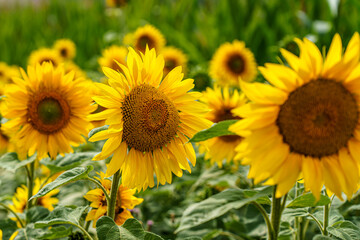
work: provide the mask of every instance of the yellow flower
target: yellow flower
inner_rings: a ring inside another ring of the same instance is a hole
[[[76,55],[76,46],[73,41],[72,41],[69,39],[60,39],[56,41],[54,45],[54,48],[63,59],[68,60],[74,59],[74,58]]]
[[[4,95],[4,91],[7,87],[7,84],[12,83],[12,78],[14,77],[18,77],[20,76],[19,69],[17,66],[9,66],[5,63],[4,62],[0,62],[0,96]],[[0,113],[3,107],[4,103],[3,99],[0,99]],[[0,147],[1,149],[1,144]]]
[[[245,47],[245,43],[241,41],[235,40],[231,43],[226,43],[220,46],[215,53],[212,58],[210,65],[209,73],[212,78],[222,85],[227,85],[238,86],[239,82],[239,78],[245,81],[249,82],[255,79],[257,73],[256,68],[256,62],[253,53],[249,49]]]
[[[106,5],[109,7],[122,7],[126,5],[127,4],[127,0],[106,0]]]
[[[340,198],[343,192],[350,198],[358,188],[360,155],[359,94],[360,75],[359,52],[359,34],[355,33],[343,55],[341,39],[339,35],[335,35],[325,60],[316,45],[308,40],[295,39],[300,49],[300,56],[298,57],[283,49],[280,51],[291,67],[269,63],[259,69],[270,84],[252,83],[241,82],[241,86],[245,94],[252,102],[237,109],[233,112],[243,119],[229,128],[245,138],[236,149],[239,153],[236,158],[243,159],[241,163],[252,165],[248,176],[255,179],[255,183],[268,179],[266,184],[277,185],[276,197],[280,197],[288,192],[300,175],[303,176],[305,188],[310,190],[318,200],[323,184]]]
[[[56,50],[48,48],[42,48],[32,52],[29,57],[28,64],[29,65],[34,66],[37,64],[41,64],[44,62],[48,62],[52,63],[55,67],[59,65],[62,61],[63,62],[62,58]]]
[[[186,56],[181,50],[174,47],[164,47],[162,51],[161,50],[161,55],[163,55],[165,61],[164,74],[165,75],[166,75],[173,69],[178,66],[182,66],[183,71],[185,72],[187,67],[187,58]]]
[[[13,204],[8,206],[15,212],[18,213],[23,213],[26,208],[26,206],[28,199],[28,187],[24,185],[22,185],[16,189],[16,192],[12,199]],[[37,199],[36,205],[46,208],[51,211],[54,209],[54,205],[58,203],[58,199],[53,197],[55,195],[60,191],[57,189],[50,191],[49,193],[44,196]],[[42,179],[36,178],[34,182],[34,184],[33,193],[37,193],[42,185],[45,185],[51,182],[49,179],[46,183],[44,183],[45,179]]]
[[[151,25],[147,24],[147,25],[138,28],[134,33],[132,37],[132,43],[129,45],[133,46],[137,50],[145,54],[146,46],[148,46],[150,50],[155,47],[156,52],[160,52],[165,45],[166,44],[166,40],[162,34],[158,29]]]
[[[245,104],[246,103],[246,99],[244,95],[239,93],[236,89],[230,92],[228,87],[221,88],[216,85],[215,84],[214,89],[208,88],[207,89],[203,96],[202,101],[207,104],[208,108],[211,110],[206,116],[206,118],[215,123],[226,120],[235,119],[241,119],[234,115],[232,111],[236,108]],[[216,162],[222,168],[222,162],[225,158],[228,163],[233,160],[236,153],[234,148],[242,141],[240,136],[230,136],[225,136],[217,137],[210,139],[201,143],[200,152],[206,152],[205,159],[210,159],[212,164]]]
[[[115,220],[116,224],[121,225],[129,218],[133,218],[129,210],[133,209],[137,205],[143,202],[143,199],[133,196],[137,190],[133,189],[129,189],[120,184],[118,191],[117,198],[115,206]],[[99,218],[107,213],[107,203],[106,198],[103,191],[99,188],[88,191],[84,198],[91,202],[90,207],[94,208],[87,214],[86,221],[94,220],[93,225],[95,228],[96,222]],[[101,177],[96,177],[100,182],[106,191],[110,194],[111,185],[111,181],[105,178],[105,173],[101,172],[97,174]]]
[[[86,73],[77,65],[73,62],[72,61],[68,61],[64,63],[64,67],[65,71],[66,74],[72,72],[75,74],[74,79],[80,79],[78,78],[86,79],[87,77]]]
[[[4,132],[2,128],[1,121],[0,123],[0,155],[1,155],[9,151],[9,152],[14,150],[13,146],[14,145],[10,143],[10,140],[9,135]]]
[[[131,47],[127,60],[127,67],[120,65],[125,75],[105,67],[104,72],[109,79],[109,86],[102,84],[97,84],[101,90],[101,96],[92,97],[99,104],[108,109],[90,116],[90,120],[101,120],[106,119],[106,124],[110,125],[108,130],[99,132],[88,140],[95,141],[108,139],[104,145],[101,153],[95,156],[94,160],[102,160],[114,154],[106,172],[106,176],[111,176],[120,169],[122,173],[122,183],[129,188],[145,189],[154,186],[154,173],[156,174],[158,183],[165,184],[165,182],[172,183],[172,172],[178,176],[182,176],[182,170],[185,169],[191,172],[188,160],[194,165],[196,161],[195,153],[192,144],[187,142],[195,133],[210,126],[211,122],[205,119],[204,115],[207,110],[205,105],[196,101],[200,97],[198,92],[187,92],[194,87],[192,79],[182,80],[181,67],[174,68],[163,80],[164,60],[161,55],[157,57],[154,49],[150,50],[147,49],[145,54],[138,55]]]
[[[64,75],[64,71],[63,67],[54,68],[51,63],[43,63],[45,64],[28,67],[28,75],[21,69],[23,79],[17,78],[13,78],[15,84],[9,85],[5,93],[5,106],[3,112],[4,117],[11,120],[2,125],[8,131],[14,133],[14,138],[19,146],[20,146],[31,156],[37,151],[38,159],[49,156],[54,158],[59,154],[73,152],[71,146],[76,146],[85,141],[82,135],[86,135],[91,125],[87,119],[87,115],[96,109],[96,105],[90,105],[92,101],[85,83],[81,81],[73,81],[74,74],[68,74]]]
[[[126,57],[128,53],[128,52],[127,48],[119,46],[113,45],[102,51],[102,56],[98,60],[99,65],[102,67],[108,67],[121,72],[121,68],[119,66],[116,62],[116,61],[122,65],[126,65]]]

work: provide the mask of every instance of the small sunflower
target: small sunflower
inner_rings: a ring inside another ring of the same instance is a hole
[[[63,62],[62,58],[56,50],[48,48],[41,48],[39,49],[34,51],[30,54],[28,62],[28,65],[33,66],[34,66],[37,64],[41,64],[44,62],[49,62],[53,64],[53,66],[57,66],[62,62]]]
[[[97,84],[101,90],[101,96],[92,97],[99,104],[108,109],[90,116],[90,120],[101,120],[105,119],[109,129],[98,133],[91,137],[89,141],[96,141],[108,139],[104,145],[101,153],[95,156],[94,160],[102,160],[114,154],[106,172],[106,176],[111,176],[120,169],[122,173],[122,182],[125,186],[139,190],[154,186],[154,171],[157,177],[158,184],[172,183],[172,172],[178,176],[182,176],[182,170],[185,169],[191,172],[188,160],[195,166],[196,159],[193,147],[188,141],[195,133],[210,126],[211,122],[203,118],[207,110],[205,105],[196,101],[200,96],[198,92],[187,92],[194,87],[192,79],[182,80],[181,67],[174,68],[163,80],[164,60],[161,55],[157,57],[154,49],[146,50],[145,54],[138,55],[131,47],[127,60],[127,67],[121,64],[120,66],[125,75],[108,68],[103,69],[110,86],[103,84]]]
[[[78,79],[81,78],[86,79],[87,77],[86,73],[77,65],[73,62],[72,61],[68,61],[64,63],[64,67],[65,71],[66,74],[71,72],[73,71],[75,75],[74,74],[74,79]]]
[[[182,66],[182,68],[184,72],[186,71],[187,59],[186,55],[179,49],[178,49],[174,47],[164,47],[161,53],[163,56],[165,61],[164,74],[165,75],[166,75],[173,69],[178,66]]]
[[[47,157],[49,154],[53,159],[58,155],[74,151],[70,145],[76,146],[85,141],[82,135],[86,135],[91,125],[87,120],[87,115],[95,110],[96,106],[91,104],[92,101],[86,86],[83,81],[73,81],[75,75],[70,73],[65,75],[63,67],[54,68],[51,63],[43,63],[42,65],[28,66],[28,75],[21,69],[23,79],[17,78],[13,78],[15,84],[9,85],[5,93],[5,106],[3,110],[3,116],[10,120],[2,125],[8,131],[14,133],[14,138],[20,147],[26,150],[29,156],[33,155],[37,150],[38,158]]]
[[[209,73],[212,78],[222,85],[228,85],[237,86],[239,83],[239,77],[243,80],[248,82],[253,81],[257,74],[256,67],[256,62],[253,53],[249,49],[245,47],[245,43],[241,41],[235,40],[231,43],[226,43],[220,46],[215,53],[210,63],[210,68]]]
[[[102,67],[108,67],[121,72],[121,68],[119,66],[116,62],[117,62],[123,65],[126,65],[126,57],[128,53],[128,52],[127,48],[120,46],[112,45],[102,51],[102,56],[98,60],[99,65]]]
[[[6,134],[2,128],[1,121],[0,124],[0,155],[1,155],[9,151],[9,152],[14,150],[13,144],[10,142],[10,138],[8,134]]]
[[[155,48],[156,52],[160,52],[165,45],[166,41],[163,35],[158,29],[151,25],[147,24],[146,26],[140,27],[136,30],[132,36],[132,42],[130,45],[134,46],[135,49],[143,53],[145,53],[146,47],[147,45],[150,49]]]
[[[120,184],[118,191],[117,198],[115,205],[115,221],[117,225],[121,225],[128,219],[133,217],[129,210],[133,209],[137,205],[143,202],[143,199],[133,196],[137,190],[133,189],[129,189]],[[93,220],[93,225],[95,228],[96,222],[99,218],[107,213],[107,203],[106,198],[103,191],[99,188],[88,191],[84,197],[84,198],[91,202],[90,207],[94,208],[87,214],[86,221],[90,221]],[[102,185],[107,192],[110,193],[111,183],[110,179],[105,179],[105,172],[98,173],[101,177],[95,177]]]
[[[22,185],[16,189],[16,192],[12,199],[13,204],[8,206],[15,212],[18,213],[23,213],[26,208],[26,205],[28,201],[28,187],[24,185]],[[56,195],[59,191],[60,190],[56,189],[49,192],[49,193],[44,196],[37,199],[36,205],[46,208],[51,211],[54,209],[54,205],[55,205],[60,201],[56,198],[52,196]],[[44,183],[45,179],[36,178],[34,184],[33,193],[37,193],[42,185],[45,185],[51,182],[49,179],[46,183]]]
[[[76,55],[76,46],[73,41],[72,41],[69,39],[60,39],[56,41],[54,45],[54,48],[63,59],[68,60],[73,60]]]
[[[126,5],[127,4],[127,0],[106,0],[106,6],[109,7],[122,7]]]
[[[333,39],[325,60],[315,44],[306,39],[294,39],[300,49],[299,57],[283,49],[282,54],[290,66],[269,63],[259,69],[270,84],[252,83],[241,82],[241,86],[245,94],[252,102],[236,109],[234,113],[243,118],[229,129],[245,137],[236,149],[239,153],[237,159],[243,158],[242,163],[251,165],[249,177],[254,179],[256,183],[268,179],[266,184],[277,185],[276,197],[280,197],[289,191],[301,174],[306,188],[310,190],[318,200],[323,184],[341,199],[343,191],[349,199],[358,188],[360,163],[360,133],[359,114],[360,100],[359,96],[360,74],[359,54],[360,50],[359,34],[355,33],[343,55],[341,37],[337,33]]]
[[[240,119],[239,117],[234,115],[232,111],[236,108],[241,106],[246,103],[246,99],[244,95],[239,93],[240,92],[234,89],[231,93],[228,87],[221,88],[216,85],[215,84],[214,89],[207,88],[207,90],[203,95],[202,101],[207,104],[210,111],[206,116],[206,118],[215,123],[226,120],[236,119]],[[205,159],[210,159],[212,164],[216,162],[222,168],[222,163],[225,158],[228,163],[234,159],[236,153],[234,148],[240,143],[242,138],[240,136],[232,135],[227,136],[222,136],[213,138],[201,143],[201,152],[206,152]]]

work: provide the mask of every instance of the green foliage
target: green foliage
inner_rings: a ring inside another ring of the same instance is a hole
[[[77,167],[67,171],[61,174],[57,179],[50,183],[46,185],[37,193],[28,200],[30,200],[41,197],[45,195],[51,191],[68,183],[83,179],[85,179],[88,177],[88,173],[93,169],[93,166],[89,166],[85,167]]]
[[[131,240],[129,239],[148,240],[161,240],[164,239],[150,232],[144,231],[139,221],[135,219],[129,219],[121,226],[117,226],[115,222],[111,218],[104,216],[97,221],[96,226],[97,235],[100,240],[121,240],[126,239]]]
[[[105,125],[97,128],[92,129],[89,133],[88,136],[88,138],[90,138],[97,133],[101,131],[106,130],[109,128],[109,125]]]
[[[328,232],[332,235],[338,238],[345,240],[349,240],[360,239],[360,228],[353,223],[349,221],[340,221],[327,228]]]
[[[226,120],[218,123],[216,123],[210,128],[206,130],[201,131],[195,134],[189,141],[192,142],[199,142],[204,141],[211,138],[216,137],[227,135],[235,135],[235,134],[227,129],[233,124],[237,122],[239,120]]]
[[[312,193],[307,193],[305,194],[300,196],[295,199],[286,206],[288,208],[299,208],[308,207],[323,206],[328,204],[331,202],[329,197],[325,196],[326,195],[321,195],[319,201],[316,201],[316,200]]]
[[[21,161],[18,158],[17,154],[12,152],[13,153],[7,153],[1,156],[0,159],[0,168],[3,168],[9,171],[14,173],[16,170],[27,165],[28,164],[35,161],[36,159],[36,155],[33,156],[25,160]]]

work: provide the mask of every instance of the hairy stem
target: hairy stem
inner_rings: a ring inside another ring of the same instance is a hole
[[[33,195],[33,191],[35,176],[34,178],[35,172],[35,161],[34,161],[30,163],[30,168],[28,172],[28,198],[26,199],[30,199]],[[28,201],[27,204],[27,209],[30,209],[32,207],[33,203],[32,201]]]
[[[281,219],[281,198],[276,198],[276,185],[274,188],[272,201],[271,214],[271,221],[273,229],[273,234],[272,239],[275,240],[277,239],[279,231]]]
[[[270,237],[267,238],[271,239],[270,235],[271,236],[272,236],[274,235],[274,231],[270,220],[268,215],[266,211],[261,205],[254,201],[255,202],[251,202],[260,212],[262,215],[266,223],[268,230],[268,236]]]
[[[2,203],[0,203],[0,207],[1,206],[10,212],[15,216],[22,228],[25,228],[25,226],[23,222],[17,214],[16,212],[15,212],[10,208],[4,204]]]
[[[94,183],[103,191],[107,201],[108,207],[110,204],[110,197],[107,192],[105,188],[103,187],[101,183],[96,180],[92,178],[89,177],[85,179],[88,180]]]
[[[115,207],[116,203],[117,195],[119,184],[121,173],[120,175],[120,170],[119,170],[114,174],[113,178],[110,195],[110,202],[108,205],[108,209],[107,214],[110,218],[114,219],[115,217]]]

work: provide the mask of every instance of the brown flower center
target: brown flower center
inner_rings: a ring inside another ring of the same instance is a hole
[[[42,59],[39,61],[40,65],[44,63],[45,62],[49,62],[53,64],[53,66],[57,66],[56,62],[52,59],[48,58],[43,58],[45,59]]]
[[[150,50],[155,47],[155,43],[153,39],[149,36],[148,35],[144,35],[140,37],[135,45],[136,49],[137,49],[142,52],[145,53],[146,47],[147,45]]]
[[[176,134],[180,119],[178,112],[173,103],[161,92],[154,87],[146,84],[144,84],[134,88],[129,95],[126,96],[122,106],[124,126],[123,137],[128,146],[142,152],[149,152],[161,148],[171,141],[171,140]]]
[[[233,109],[231,108],[222,108],[224,109],[217,110],[214,115],[214,118],[211,120],[215,123],[226,120],[241,119],[240,117],[236,116],[233,115],[231,111]],[[237,135],[225,135],[219,137],[220,139],[226,142],[234,142],[241,139],[243,138]]]
[[[69,57],[68,56],[68,52],[66,48],[62,48],[60,51],[60,55],[65,58]]]
[[[237,54],[235,54],[230,57],[229,58],[227,62],[227,67],[228,65],[229,70],[235,74],[239,74],[243,72],[245,67],[245,63],[243,57]]]
[[[285,142],[290,145],[291,151],[308,156],[319,158],[337,153],[342,147],[346,146],[349,139],[353,136],[353,132],[358,122],[358,109],[356,101],[353,95],[340,83],[333,80],[321,79],[310,82],[298,88],[290,94],[286,102],[280,107],[280,111],[277,120],[277,124]]]
[[[70,120],[70,116],[71,112],[68,104],[64,98],[57,92],[40,92],[35,95],[31,96],[28,102],[28,120],[31,125],[40,132],[44,134],[51,134],[56,132],[60,130],[66,126]]]
[[[178,64],[176,60],[177,59],[173,59],[169,58],[171,59],[166,59],[165,62],[165,69],[169,72],[177,66],[178,66]]]

